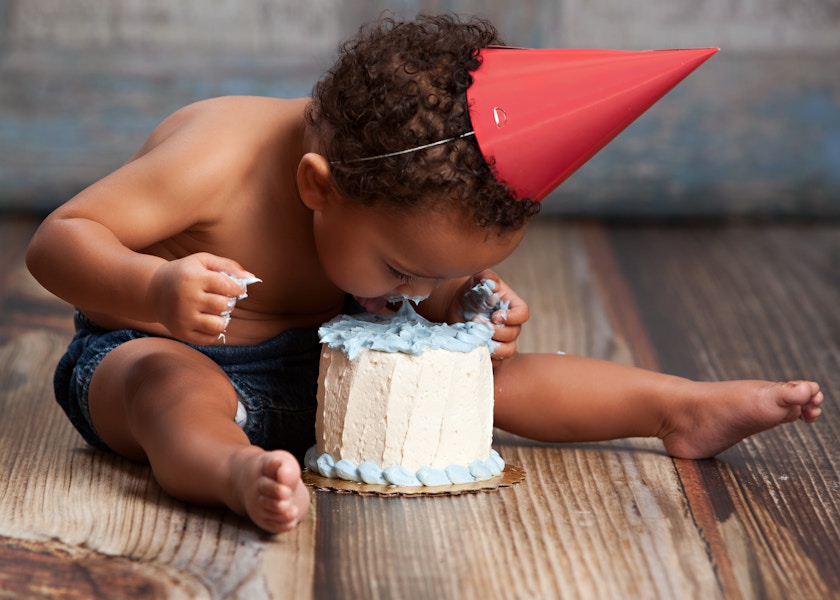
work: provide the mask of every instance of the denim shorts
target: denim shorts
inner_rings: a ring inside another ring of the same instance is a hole
[[[187,345],[211,358],[227,375],[238,396],[240,405],[237,420],[251,443],[267,449],[286,449],[301,459],[306,450],[315,443],[314,427],[317,404],[316,396],[320,351],[317,327],[286,330],[274,338],[253,346],[218,345],[208,346]],[[155,336],[136,330],[107,330],[90,321],[79,311],[74,316],[76,333],[55,370],[54,385],[56,400],[87,443],[102,450],[110,450],[94,429],[88,407],[88,392],[93,373],[107,354],[123,343],[135,339]],[[345,304],[345,312],[363,312],[362,308],[351,299]]]

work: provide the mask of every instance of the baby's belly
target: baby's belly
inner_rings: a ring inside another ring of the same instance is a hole
[[[332,310],[325,313],[304,315],[266,315],[250,313],[243,311],[238,314],[235,309],[225,333],[225,342],[229,345],[252,345],[260,343],[272,338],[287,330],[305,327],[317,327],[338,314],[339,310]]]
[[[305,327],[317,327],[339,313],[338,308],[318,313],[290,315],[271,315],[253,312],[238,308],[233,311],[231,319],[224,332],[224,342],[228,345],[255,345],[272,338],[289,329]],[[108,314],[88,311],[83,309],[82,311],[89,320],[104,328],[112,330],[123,329],[133,329],[164,337],[176,337],[160,323],[138,321]]]

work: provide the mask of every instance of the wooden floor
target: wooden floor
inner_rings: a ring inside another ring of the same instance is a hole
[[[509,489],[466,496],[402,499],[314,493],[309,517],[292,533],[270,538],[228,511],[187,506],[164,495],[145,468],[86,448],[52,400],[51,373],[71,333],[70,309],[40,289],[23,267],[23,252],[37,222],[30,218],[7,218],[0,221],[0,598],[481,598],[840,598],[840,336],[840,225],[612,226],[539,221],[500,272],[530,303],[533,319],[521,338],[522,350],[561,351],[601,357],[700,379],[809,377],[821,382],[827,398],[822,419],[814,426],[797,423],[755,436],[709,461],[669,459],[656,440],[627,440],[595,444],[543,445],[497,432],[495,445],[507,460],[527,470],[527,480]]]

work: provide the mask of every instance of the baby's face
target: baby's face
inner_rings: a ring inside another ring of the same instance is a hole
[[[498,264],[516,248],[525,230],[502,235],[475,226],[455,211],[441,213],[437,212],[403,213],[390,209],[364,206],[346,201],[326,207],[315,214],[314,224],[319,260],[328,277],[342,290],[355,296],[370,311],[384,306],[385,297],[426,297],[445,280],[471,275]]]

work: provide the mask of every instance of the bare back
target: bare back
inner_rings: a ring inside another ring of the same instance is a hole
[[[224,97],[193,104],[170,116],[155,130],[140,150],[120,169],[80,193],[47,219],[54,221],[95,223],[106,237],[113,234],[122,245],[136,253],[159,257],[169,261],[204,252],[234,260],[264,281],[249,287],[249,297],[237,303],[226,335],[228,344],[250,344],[265,340],[288,328],[317,325],[339,312],[344,294],[327,279],[319,264],[312,235],[312,214],[300,201],[296,187],[296,172],[304,147],[305,122],[303,116],[307,101],[251,97]],[[169,333],[158,323],[127,317],[118,302],[105,305],[88,292],[60,293],[71,284],[58,281],[56,293],[77,305],[91,319],[108,328],[130,327],[164,335]],[[80,253],[76,263],[84,270],[85,254]]]

